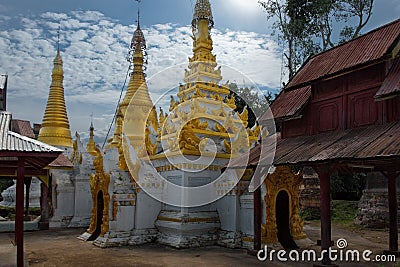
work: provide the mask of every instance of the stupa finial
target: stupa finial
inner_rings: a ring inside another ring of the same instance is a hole
[[[209,21],[208,22],[209,29],[213,28],[214,24],[214,23],[211,6],[209,0],[197,0],[194,11],[194,13],[192,23],[192,28],[194,33],[197,28],[198,28],[198,24],[199,20],[205,19]]]

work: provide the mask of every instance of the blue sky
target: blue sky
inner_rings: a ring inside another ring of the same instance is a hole
[[[15,118],[26,119],[35,122],[41,122],[51,80],[52,61],[55,55],[57,26],[61,23],[61,50],[64,63],[64,84],[69,118],[72,132],[79,131],[83,136],[87,136],[92,111],[97,136],[104,136],[112,117],[125,76],[127,65],[125,58],[130,40],[136,24],[136,2],[125,0],[69,0],[1,0],[0,5],[0,73],[9,74],[8,108]],[[223,75],[226,80],[255,84],[264,88],[279,89],[281,66],[281,50],[272,37],[270,25],[256,0],[211,0],[215,24],[212,34],[214,49],[218,62],[223,65]],[[153,101],[160,105],[165,105],[169,98],[158,100],[166,88],[171,88],[183,80],[183,70],[187,65],[187,59],[191,54],[190,24],[195,0],[141,0],[141,24],[147,40],[149,57],[148,82]],[[364,32],[399,18],[400,10],[400,0],[376,0],[373,16]],[[167,82],[165,76],[169,77]]]

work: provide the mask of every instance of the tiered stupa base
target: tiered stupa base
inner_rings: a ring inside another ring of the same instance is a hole
[[[220,223],[218,213],[215,211],[203,212],[205,211],[195,212],[167,211],[161,211],[155,224],[159,231],[157,235],[157,242],[166,245],[178,248],[189,248],[214,245],[217,244],[218,236],[218,231],[220,227]]]

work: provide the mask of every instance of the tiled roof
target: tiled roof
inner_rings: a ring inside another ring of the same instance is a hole
[[[289,83],[286,88],[303,86],[310,83],[312,81],[325,77],[333,76],[334,75],[358,66],[374,62],[383,59],[387,56],[395,56],[391,54],[400,40],[400,19],[399,19],[343,44],[311,57],[301,68]]]
[[[48,165],[48,168],[53,169],[61,168],[64,169],[73,169],[74,166],[73,165],[69,159],[63,154],[60,154],[55,160]]]
[[[12,131],[27,137],[35,139],[35,135],[31,126],[30,122],[25,120],[20,120],[12,119],[11,124],[11,129]]]

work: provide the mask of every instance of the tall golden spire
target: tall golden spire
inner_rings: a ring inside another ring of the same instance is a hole
[[[140,27],[140,13],[138,9],[138,16],[137,27],[132,38],[128,56],[128,60],[133,68],[127,88],[126,94],[123,100],[120,104],[118,113],[120,120],[123,119],[123,123],[124,133],[128,136],[132,146],[136,149],[139,155],[145,154],[146,149],[143,145],[148,134],[146,130],[149,123],[148,118],[151,114],[153,108],[153,104],[150,96],[146,82],[146,77],[145,73],[147,61],[146,42],[142,31]],[[117,124],[115,129],[117,136],[119,131],[121,131],[121,126]],[[119,164],[120,168],[123,169],[124,164]],[[120,157],[122,152],[122,148],[120,151]]]
[[[94,141],[94,130],[93,121],[91,121],[90,129],[90,137],[88,143],[86,147],[86,151],[90,154],[94,156],[96,156],[97,152],[96,149],[96,145]]]
[[[69,122],[66,109],[63,84],[63,64],[60,53],[59,45],[58,44],[57,54],[53,62],[54,64],[52,75],[52,81],[50,87],[49,95],[41,127],[38,138],[39,141],[55,146],[72,147],[72,141]]]
[[[180,97],[190,98],[189,95],[198,90],[198,86],[193,86],[193,83],[204,82],[208,83],[212,88],[211,84],[217,85],[222,79],[220,68],[216,69],[217,65],[216,56],[212,54],[213,46],[213,42],[211,36],[211,30],[214,26],[214,22],[212,12],[211,5],[208,0],[197,0],[194,10],[193,20],[192,21],[193,43],[193,56],[189,60],[188,69],[185,74],[184,81],[186,85],[180,88],[178,95]],[[221,94],[221,98],[224,98],[229,93],[229,89],[225,88],[221,88],[218,90],[201,86],[204,91],[212,92],[217,91]]]
[[[127,87],[127,91],[123,100],[119,106],[123,115],[125,115],[126,109],[130,102],[132,98],[137,92],[140,87],[141,89],[135,98],[139,101],[151,102],[146,83],[145,78],[146,76],[144,72],[146,68],[147,60],[146,43],[144,35],[140,27],[140,13],[138,9],[138,14],[137,27],[132,38],[129,52],[128,56],[128,60],[133,66],[133,70],[130,75],[130,79]]]

